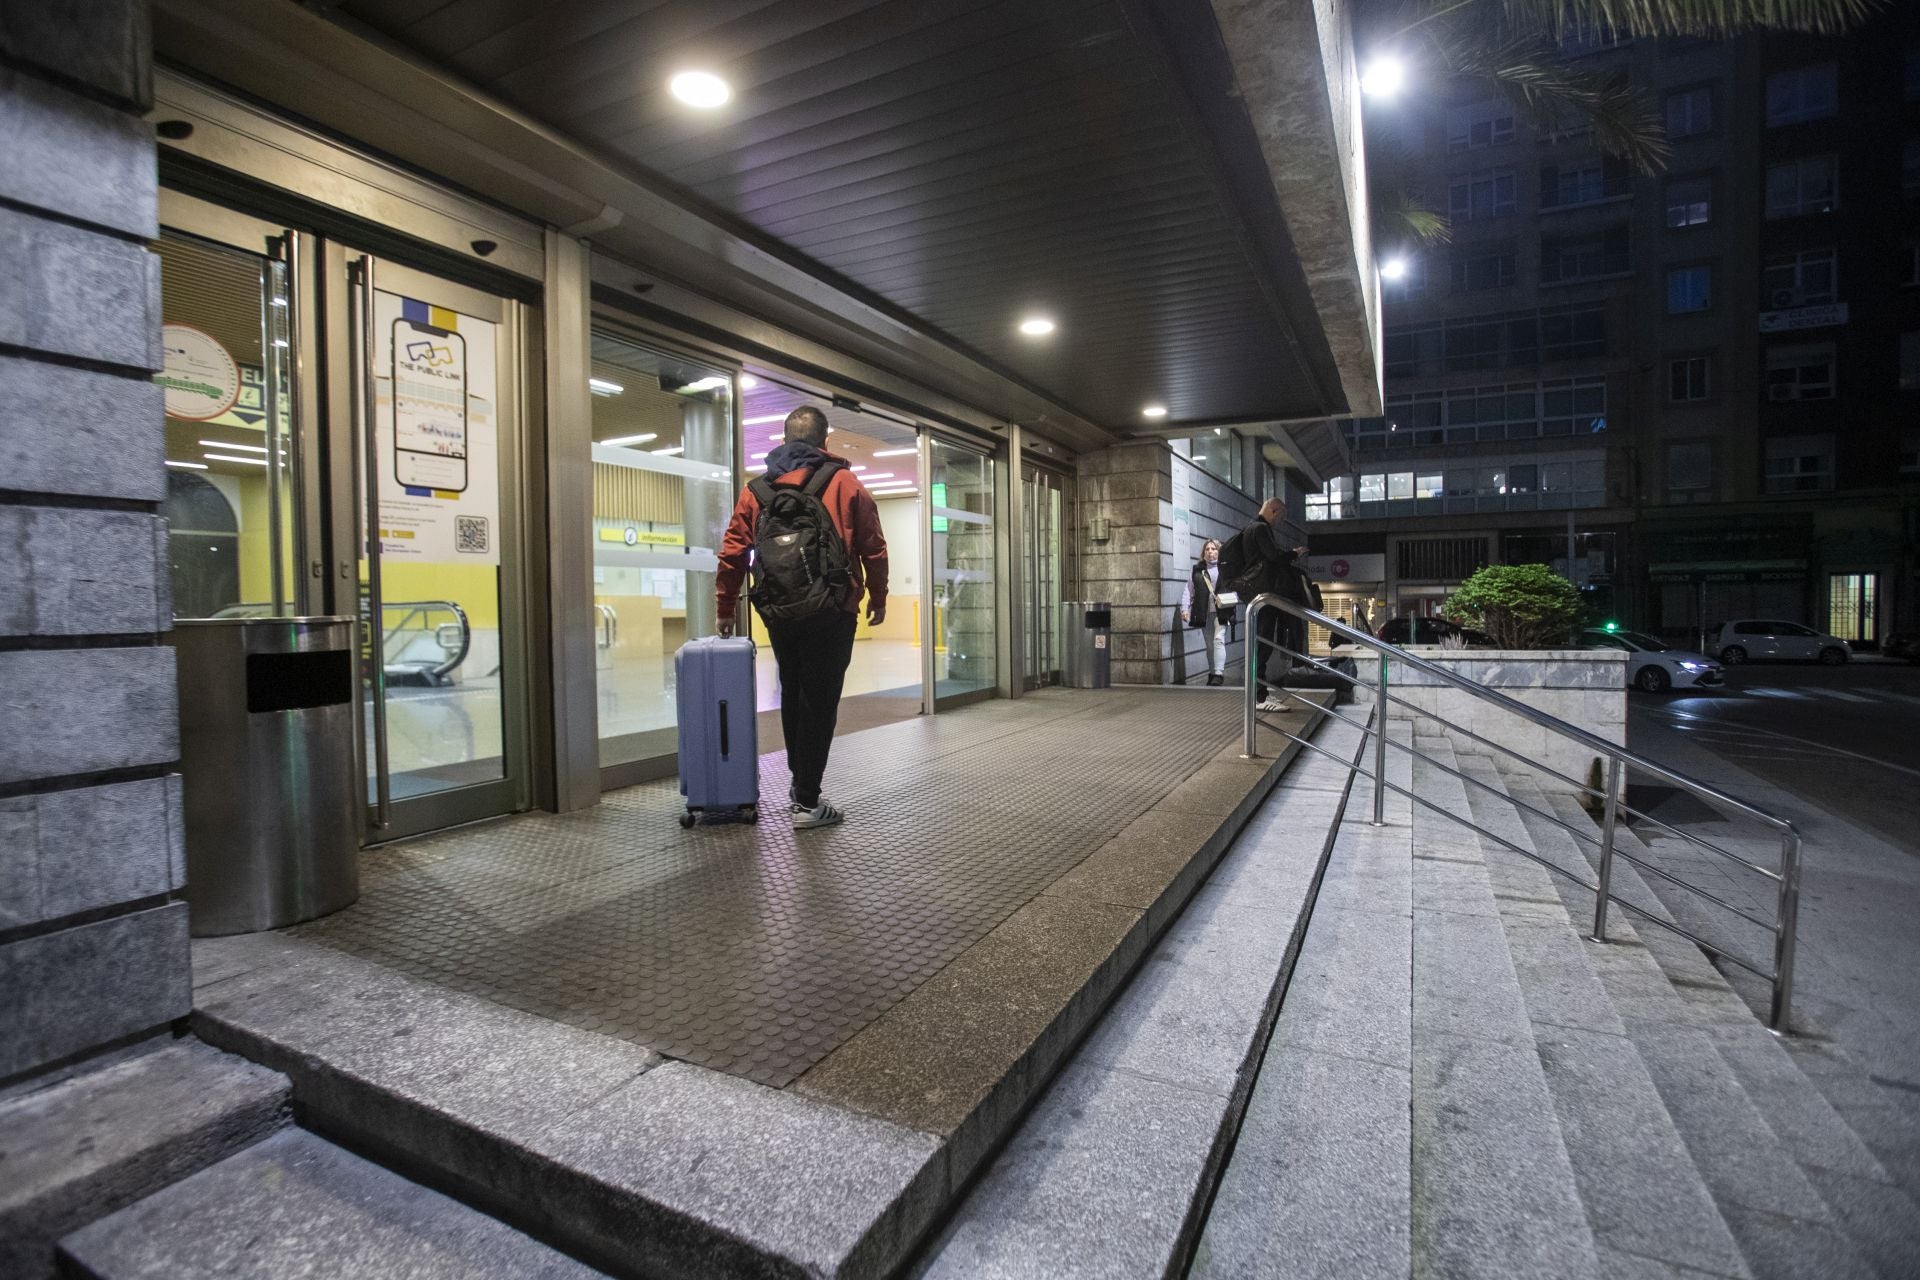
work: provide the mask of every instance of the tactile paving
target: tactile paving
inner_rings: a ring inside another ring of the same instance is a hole
[[[839,827],[794,833],[780,804],[788,786],[783,752],[762,758],[763,823],[678,827],[682,803],[672,780],[623,789],[583,813],[529,815],[363,854],[363,897],[353,908],[296,930],[300,936],[514,1008],[648,1046],[663,1054],[783,1088],[1125,828],[1223,748],[1238,730],[1237,700],[1139,689],[1092,694],[1052,691],[871,729],[836,742],[825,791],[848,815]]]

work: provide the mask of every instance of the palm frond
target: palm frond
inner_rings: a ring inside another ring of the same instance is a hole
[[[1430,31],[1428,39],[1454,76],[1485,82],[1508,99],[1520,115],[1547,130],[1564,130],[1571,125],[1591,128],[1597,145],[1607,153],[1623,158],[1644,173],[1663,171],[1670,153],[1661,119],[1651,98],[1611,72],[1568,64],[1538,37],[1517,37],[1491,46],[1475,40],[1464,30],[1450,29]]]
[[[1730,36],[1753,30],[1784,30],[1820,34],[1838,34],[1886,7],[1887,0],[1481,0],[1497,7],[1505,23],[1513,30],[1542,32],[1554,39],[1586,27],[1625,37],[1689,36],[1713,38]],[[1443,8],[1452,0],[1430,0],[1429,8]]]
[[[1372,238],[1376,246],[1440,244],[1451,240],[1451,226],[1446,216],[1428,205],[1417,189],[1414,178],[1415,158],[1401,142],[1386,133],[1368,137],[1366,156]]]

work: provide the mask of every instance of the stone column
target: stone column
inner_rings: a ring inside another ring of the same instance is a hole
[[[151,375],[160,367],[160,270],[146,243],[156,234],[156,160],[151,128],[140,119],[150,100],[150,55],[145,5],[132,0],[46,5],[16,0],[0,7],[0,132],[7,156],[0,169],[0,641],[0,1084],[34,1075],[164,1027],[189,1012],[191,996],[179,799],[174,655],[159,642],[171,619],[165,526],[158,512],[166,493],[162,396]]]
[[[716,396],[701,395],[686,398],[682,406],[683,432],[683,459],[713,463],[715,471],[726,470],[728,479],[714,482],[689,478],[683,481],[683,527],[688,547],[706,546],[717,552],[736,495],[732,492],[730,462],[731,436],[730,401]],[[714,635],[717,622],[714,573],[689,573],[686,591],[687,606],[686,633],[689,638]]]
[[[1114,683],[1165,684],[1172,678],[1172,622],[1182,588],[1175,564],[1172,512],[1173,453],[1163,441],[1154,440],[1081,456],[1077,462],[1076,507],[1079,527],[1072,531],[1071,544],[1078,548],[1079,572],[1076,576],[1086,599],[1107,599],[1113,604],[1111,675]],[[1106,534],[1104,542],[1094,539],[1095,531]],[[1063,643],[1075,643],[1075,636],[1062,636]]]

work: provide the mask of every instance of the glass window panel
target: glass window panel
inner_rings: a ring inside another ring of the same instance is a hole
[[[592,345],[591,392],[593,451],[594,624],[601,763],[605,767],[674,751],[676,721],[672,655],[686,639],[714,634],[717,554],[734,502],[732,376],[720,370],[604,335],[595,335]],[[764,425],[748,429],[761,455],[769,448]]]
[[[935,627],[935,698],[993,688],[997,682],[996,649],[994,463],[988,456],[935,436],[929,442],[928,524],[933,552]]]

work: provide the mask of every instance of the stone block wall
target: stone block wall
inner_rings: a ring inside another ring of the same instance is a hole
[[[1205,680],[1202,631],[1180,627],[1177,616],[1182,592],[1205,537],[1226,538],[1250,521],[1259,504],[1174,453],[1166,443],[1154,439],[1079,457],[1076,489],[1078,561],[1076,579],[1079,595],[1113,602],[1112,677],[1115,683],[1155,685]],[[1229,652],[1229,679],[1238,679],[1241,646],[1238,627]],[[1092,540],[1090,529],[1104,520],[1108,535],[1104,542]],[[1176,491],[1185,503],[1176,509]]]
[[[1416,655],[1619,746],[1627,746],[1626,653],[1601,650],[1453,650],[1419,646]],[[1389,666],[1389,693],[1411,706],[1391,704],[1391,719],[1414,720],[1417,706],[1570,778],[1586,781],[1595,753],[1529,720],[1491,704],[1423,672],[1400,666]],[[1377,656],[1355,655],[1357,675],[1371,684],[1377,679]],[[1535,775],[1542,788],[1580,794],[1576,789],[1544,774]],[[1362,703],[1373,695],[1363,688],[1356,693]],[[1470,742],[1461,742],[1462,750],[1484,751]],[[1436,722],[1419,716],[1430,727]]]
[[[0,129],[8,156],[0,168],[0,1087],[162,1028],[190,1011],[190,984],[178,776],[177,700],[172,652],[159,642],[170,623],[162,396],[151,375],[161,366],[159,267],[147,244],[157,232],[156,147],[143,115],[151,96],[146,6],[133,0],[93,0],[83,5],[8,3],[0,11]]]

